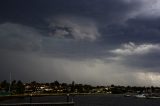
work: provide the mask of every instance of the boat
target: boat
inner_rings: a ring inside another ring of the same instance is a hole
[[[160,99],[160,97],[152,96],[150,97],[145,97],[148,99]]]
[[[131,95],[129,94],[125,94],[124,97],[131,97]]]
[[[160,95],[156,94],[149,94],[151,95],[147,95],[146,98],[149,99],[160,99]]]
[[[133,93],[126,93],[125,92],[124,97],[130,97],[134,95]]]
[[[144,98],[148,97],[144,94],[139,94],[134,96],[137,98]]]

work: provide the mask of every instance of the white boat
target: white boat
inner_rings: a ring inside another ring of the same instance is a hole
[[[124,97],[130,97],[134,95],[133,93],[128,93],[124,94]]]
[[[160,97],[152,96],[151,97],[147,97],[147,99],[160,99]]]
[[[147,99],[160,99],[160,95],[158,94],[151,94],[147,96]]]
[[[134,96],[137,98],[146,98],[146,95],[144,94],[139,94]]]

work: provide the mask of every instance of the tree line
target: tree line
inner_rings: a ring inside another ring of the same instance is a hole
[[[0,90],[4,92],[9,92],[10,94],[10,92],[18,94],[20,94],[24,93],[25,89],[25,86],[21,80],[18,81],[14,80],[10,83],[5,80],[1,82],[0,85]]]
[[[3,92],[7,92],[11,94],[16,94],[33,93],[108,93],[117,94],[121,94],[129,92],[133,93],[150,92],[155,92],[160,93],[160,87],[152,87],[154,86],[148,87],[128,86],[111,85],[109,86],[95,86],[84,84],[78,84],[73,81],[73,82],[69,84],[67,83],[61,83],[57,81],[56,81],[49,83],[39,83],[35,81],[33,81],[29,83],[24,83],[20,80],[16,81],[17,80],[14,80],[11,82],[10,83],[5,80],[1,82],[0,83],[0,93]]]

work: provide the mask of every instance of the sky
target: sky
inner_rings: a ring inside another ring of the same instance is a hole
[[[34,81],[41,82],[51,82],[56,81],[70,83],[72,82],[95,85],[108,85],[112,84],[119,85],[144,86],[160,86],[160,18],[160,0],[66,0],[1,0],[0,3],[0,80],[9,80],[9,74],[12,73],[12,79],[19,80],[26,82]]]

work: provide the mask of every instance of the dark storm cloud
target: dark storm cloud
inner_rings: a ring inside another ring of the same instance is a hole
[[[40,39],[41,34],[37,31],[34,28],[18,24],[8,23],[3,23],[5,24],[0,24],[0,45],[1,49],[13,50],[14,52],[14,50],[27,51],[32,51],[36,50],[35,51],[40,49],[41,41],[41,37]]]
[[[32,26],[40,28],[42,30],[48,31],[48,27],[50,23],[47,23],[46,20],[51,18],[52,17],[59,15],[71,14],[73,16],[75,15],[90,18],[96,20],[99,25],[100,33],[102,33],[102,39],[103,39],[107,36],[106,40],[109,39],[108,41],[114,40],[114,38],[112,39],[108,38],[108,36],[116,35],[118,36],[118,40],[122,38],[123,39],[127,39],[131,38],[133,39],[137,37],[138,36],[137,34],[132,37],[128,37],[128,35],[133,33],[126,33],[128,32],[132,32],[129,30],[135,29],[137,25],[134,28],[130,27],[126,27],[123,29],[124,25],[120,25],[125,21],[137,15],[137,10],[141,11],[141,7],[143,3],[143,0],[137,1],[138,0],[133,1],[121,0],[105,0],[97,1],[99,0],[86,1],[70,0],[66,2],[65,0],[49,0],[45,2],[41,0],[30,1],[19,1],[21,0],[14,1],[10,1],[6,0],[8,1],[2,1],[0,8],[1,13],[2,22],[6,21],[19,23],[24,24],[28,24]],[[68,34],[65,30],[61,31],[64,32],[61,34]],[[116,29],[117,26],[117,31]]]
[[[13,76],[18,79],[30,80],[49,81],[59,79],[63,81],[69,81],[74,80],[81,82],[98,83],[108,81],[119,84],[143,84],[144,81],[148,81],[143,85],[149,85],[152,81],[149,76],[154,74],[153,72],[159,73],[159,45],[160,38],[159,33],[160,26],[159,23],[160,16],[159,14],[160,8],[159,9],[160,2],[157,0],[85,0],[35,0],[2,0],[0,4],[0,54],[1,62],[0,69],[3,75],[0,79],[5,79],[9,72],[13,72]],[[145,79],[141,79],[144,73],[148,73]],[[155,78],[159,79],[156,75]]]
[[[159,58],[160,57],[159,53],[160,55],[160,45],[158,44],[142,44],[138,45],[132,42],[131,42],[127,44],[124,44],[120,47],[114,50],[109,51],[115,55],[115,57],[114,55],[111,59],[114,61],[121,62],[121,64],[123,64],[127,66],[129,66],[133,68],[139,68],[146,69],[146,72],[148,68],[149,69],[148,71],[153,72],[159,72],[159,70],[154,70],[157,68],[159,68],[160,61],[156,58]]]
[[[79,17],[73,16],[69,16],[63,15],[65,16],[61,15],[63,16],[57,16],[56,18],[56,16],[52,19],[49,20],[49,27],[51,31],[49,32],[49,36],[55,36],[61,38],[67,38],[79,40],[84,40],[84,39],[93,41],[97,39],[100,35],[98,27],[95,22],[90,19],[85,18],[80,16]]]
[[[139,7],[139,5],[137,2],[129,3],[131,4],[123,2],[123,0],[100,0],[102,1],[96,0],[80,0],[82,1],[76,0],[70,0],[66,2],[66,0],[47,0],[47,2],[45,2],[42,0],[33,0],[35,1],[27,0],[28,1],[22,0],[11,1],[7,0],[3,0],[0,5],[1,21],[1,22],[8,21],[14,22],[21,23],[38,26],[43,25],[45,25],[45,23],[44,19],[58,14],[70,14],[92,18],[102,23],[104,23],[104,22],[108,24],[111,22],[114,23],[121,22],[128,18],[128,13],[135,9]]]
[[[54,37],[48,35],[48,33],[43,33],[39,30],[35,28],[32,27],[19,24],[9,23],[3,23],[5,24],[0,24],[0,44],[1,50],[21,51],[30,52],[35,52],[47,54],[51,56],[65,57],[69,58],[73,57],[74,58],[82,58],[98,57],[101,53],[99,50],[103,47],[99,47],[98,41],[96,44],[96,41],[93,42],[89,40],[89,41],[86,39],[96,40],[97,33],[96,31],[90,32],[91,31],[88,32],[86,29],[94,30],[95,28],[92,29],[92,27],[86,28],[84,31],[89,33],[90,34],[89,37],[86,33],[85,35],[81,37],[81,33],[82,35],[83,33],[83,27],[78,25],[76,30],[80,30],[80,32],[75,32],[72,34],[75,36],[75,39],[61,38]],[[78,35],[74,34],[75,33],[80,34]],[[56,35],[54,36],[58,36],[60,35]]]
[[[159,38],[160,32],[159,28],[160,28],[159,22],[160,20],[158,19],[130,19],[132,20],[128,20],[125,24],[126,25],[114,24],[107,26],[106,30],[105,31],[106,36],[104,36],[102,37],[106,40],[108,39],[112,42],[116,43],[131,42],[129,41],[140,43],[159,43],[160,39]]]

